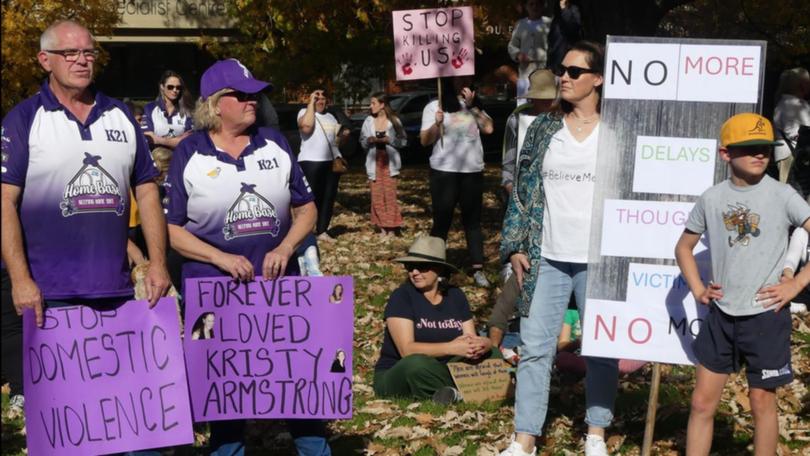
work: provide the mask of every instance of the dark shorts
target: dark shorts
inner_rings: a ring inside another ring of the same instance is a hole
[[[735,317],[724,313],[713,304],[692,347],[699,363],[711,371],[724,374],[738,372],[743,364],[747,366],[745,370],[749,387],[772,389],[792,382],[794,377],[791,365],[790,338],[792,327],[789,305],[784,307],[778,312],[768,311],[756,315]]]

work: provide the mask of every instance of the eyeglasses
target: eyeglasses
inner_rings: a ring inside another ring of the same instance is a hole
[[[235,91],[227,92],[221,96],[227,96],[235,98],[236,100],[240,102],[257,101],[259,95],[255,94],[251,94]]]
[[[559,65],[552,71],[556,76],[561,77],[567,72],[570,78],[574,80],[578,79],[582,74],[589,73],[596,73],[596,71],[592,69],[585,68],[574,66],[569,66]]]
[[[80,54],[84,56],[87,61],[94,61],[98,57],[100,50],[94,48],[92,49],[73,49],[51,50],[44,50],[44,52],[60,55],[68,62],[76,62],[78,59]]]
[[[436,266],[430,263],[423,263],[405,263],[403,264],[406,270],[410,272],[410,271],[417,270],[421,272],[432,270]]]
[[[183,86],[181,85],[172,85],[170,84],[165,86],[167,88],[165,89],[171,91],[178,90],[176,91],[181,91],[183,90]]]

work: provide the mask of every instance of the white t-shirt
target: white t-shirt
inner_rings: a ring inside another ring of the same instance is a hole
[[[587,263],[596,166],[599,124],[583,142],[578,142],[571,134],[565,122],[563,128],[553,135],[544,159],[542,170],[546,204],[544,209],[542,240],[542,256],[553,260],[577,263]]]
[[[438,140],[434,143],[430,160],[430,167],[438,171],[468,173],[480,172],[484,169],[483,148],[477,123],[473,114],[465,109],[462,103],[462,109],[454,113],[445,112],[443,123],[444,131],[443,140]],[[430,128],[435,122],[435,116],[438,109],[438,101],[434,100],[427,104],[423,110],[421,130],[424,131]]]
[[[298,161],[310,161],[314,162],[331,161],[336,157],[340,155],[335,141],[337,133],[340,128],[340,124],[332,114],[328,113],[323,114],[315,112],[316,119],[313,132],[309,135],[305,135],[301,132],[301,141],[300,152],[298,156]],[[301,119],[304,115],[307,109],[303,108],[299,112],[296,119]]]

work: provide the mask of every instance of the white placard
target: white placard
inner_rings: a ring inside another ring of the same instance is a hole
[[[627,99],[743,103],[756,103],[759,98],[760,82],[760,58],[762,50],[761,46],[743,45],[704,45],[661,43],[610,43],[606,60],[604,94],[606,99]]]
[[[757,103],[759,95],[760,58],[761,48],[754,46],[691,45],[682,45],[680,72],[678,83],[678,100],[693,101],[735,103]]]
[[[629,266],[627,293],[627,302],[623,302],[589,299],[586,305],[586,316],[583,321],[583,354],[590,356],[616,357],[619,352],[624,359],[639,359],[667,363],[690,364],[695,362],[691,344],[698,332],[708,308],[696,303],[677,266],[639,264],[632,262]],[[701,261],[701,273],[705,275],[709,265]]]
[[[517,115],[518,121],[518,145],[517,151],[520,152],[524,143],[527,131],[532,122],[536,119],[537,116],[525,115],[520,113]]]
[[[639,193],[650,193],[698,195],[713,185],[717,142],[713,139],[637,136],[633,180],[633,191]]]
[[[605,199],[604,203],[602,223],[601,255],[625,257],[674,259],[674,248],[682,232],[694,203]],[[696,252],[707,249],[703,243],[699,243]]]

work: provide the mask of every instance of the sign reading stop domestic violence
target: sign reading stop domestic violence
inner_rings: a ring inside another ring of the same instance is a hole
[[[28,455],[60,455],[104,454],[193,443],[193,431],[175,298],[162,298],[151,311],[146,301],[130,301],[114,310],[97,310],[84,306],[76,306],[46,309],[43,328],[37,328],[33,312],[24,313],[23,352],[26,424]]]
[[[393,11],[393,21],[396,80],[413,80],[449,76],[474,75],[474,42],[473,11],[472,7],[447,8]]]
[[[350,418],[352,413],[353,282],[351,276],[335,277],[287,277],[272,281],[264,281],[259,277],[249,283],[237,283],[228,278],[199,278],[186,281],[186,322],[184,343],[194,421],[210,421],[254,418]]]

